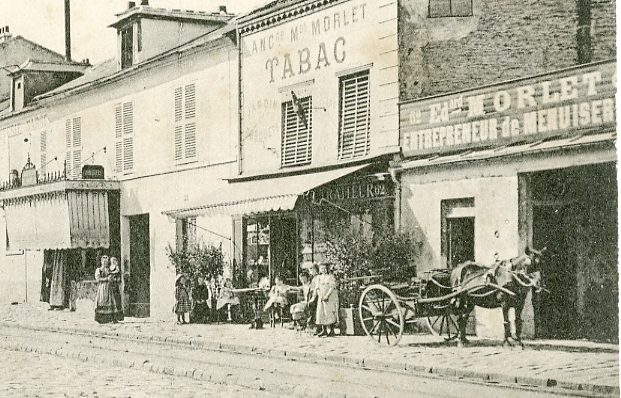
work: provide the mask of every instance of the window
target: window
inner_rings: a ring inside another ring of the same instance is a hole
[[[74,179],[79,178],[81,174],[81,151],[82,147],[81,134],[81,117],[77,117],[70,119],[66,119],[66,148],[65,169],[67,178]]]
[[[369,81],[369,71],[362,72],[340,78],[340,103],[339,124],[338,159],[349,159],[367,155],[370,150],[370,104]]]
[[[123,69],[132,66],[133,62],[133,26],[131,25],[120,31],[121,39],[121,69]]]
[[[40,132],[40,178],[44,178],[47,171],[47,131]]]
[[[175,121],[174,140],[174,158],[177,163],[184,163],[190,161],[196,160],[197,156],[196,127],[196,88],[194,83],[181,87],[176,87],[174,94],[174,117]]]
[[[116,140],[115,147],[115,157],[116,173],[127,173],[133,171],[134,165],[134,158],[133,154],[134,142],[133,113],[133,102],[127,102],[125,103],[119,103],[115,105],[115,136]]]
[[[429,0],[429,18],[448,17],[461,17],[472,16],[473,14],[472,0]]]
[[[312,159],[312,97],[310,96],[298,99],[292,91],[292,100],[282,103],[282,129],[281,166],[297,166],[310,164]]]
[[[466,261],[475,261],[474,247],[475,231],[475,209],[474,198],[463,198],[459,199],[442,200],[441,205],[442,218],[441,223],[442,232],[441,239],[441,251],[442,257],[446,262],[447,268],[451,269]]]

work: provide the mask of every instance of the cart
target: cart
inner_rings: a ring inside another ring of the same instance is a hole
[[[365,333],[378,343],[386,342],[390,347],[398,344],[402,337],[406,325],[422,321],[432,334],[442,336],[448,341],[458,337],[459,330],[455,302],[464,293],[473,296],[480,296],[492,294],[499,290],[514,294],[502,287],[489,282],[472,286],[452,288],[450,280],[450,270],[442,269],[428,272],[428,279],[414,279],[408,283],[375,283],[364,288],[359,300],[359,318]]]

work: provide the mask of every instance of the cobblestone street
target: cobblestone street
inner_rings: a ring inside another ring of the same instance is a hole
[[[160,397],[165,398],[216,397],[274,397],[270,394],[235,386],[210,383],[172,375],[161,375],[146,371],[92,363],[85,363],[68,358],[30,352],[17,352],[0,349],[0,396],[7,398],[44,397],[136,398]]]
[[[12,306],[0,306],[0,324],[10,328],[23,328],[27,330],[45,330],[97,336],[117,336],[121,338],[156,342],[163,345],[195,346],[203,349],[264,356],[268,358],[285,358],[316,363],[337,364],[350,368],[381,369],[398,372],[434,374],[442,377],[471,379],[520,385],[551,386],[570,391],[582,391],[598,394],[618,396],[619,365],[617,345],[594,343],[586,341],[528,341],[525,351],[504,349],[497,342],[473,338],[471,347],[457,349],[454,344],[447,344],[437,337],[423,334],[406,335],[399,346],[391,348],[377,345],[365,336],[347,336],[329,339],[320,339],[304,334],[300,335],[293,331],[279,326],[258,331],[248,329],[247,325],[223,324],[191,325],[178,326],[172,320],[164,320],[128,318],[121,324],[98,325],[92,319],[92,315],[83,309],[76,312],[48,311],[44,304],[23,304]]]

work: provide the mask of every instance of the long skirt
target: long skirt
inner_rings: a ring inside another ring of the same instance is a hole
[[[326,301],[318,300],[317,304],[316,317],[316,321],[315,321],[317,325],[330,325],[334,324],[338,322],[338,292],[334,289]]]
[[[122,320],[123,313],[120,307],[120,303],[117,304],[117,300],[109,282],[100,282],[98,288],[96,300],[95,319],[98,323],[108,323]]]

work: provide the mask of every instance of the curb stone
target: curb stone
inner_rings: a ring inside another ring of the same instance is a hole
[[[182,336],[143,335],[126,332],[107,331],[70,327],[49,326],[43,327],[20,325],[14,322],[0,321],[0,326],[41,331],[49,331],[63,333],[71,333],[103,337],[107,336],[132,340],[152,341],[167,344],[173,344],[190,346],[213,350],[228,351],[236,353],[265,355],[290,359],[302,359],[313,362],[326,363],[350,367],[371,368],[381,370],[411,371],[419,373],[428,373],[440,376],[483,380],[489,383],[506,383],[523,386],[548,387],[599,394],[618,395],[620,391],[618,387],[585,383],[577,383],[544,378],[518,376],[503,374],[472,371],[451,368],[404,364],[371,359],[320,354],[301,351],[289,351],[227,343],[215,343],[198,340]],[[71,353],[61,348],[56,350],[52,349],[43,350],[49,354],[58,356],[71,357],[80,360],[98,362],[104,364],[108,361],[98,355],[90,356]],[[192,378],[209,379],[213,382],[224,384],[236,383],[227,375],[208,375],[202,372],[195,377],[196,369],[186,371],[182,376]],[[147,361],[142,364],[142,368],[157,373],[176,374],[173,368],[152,364]],[[9,345],[10,349],[17,351],[31,351],[41,353],[36,348],[22,344]],[[560,348],[544,344],[527,344],[526,346],[535,350],[544,350],[549,346],[556,350]],[[136,362],[126,361],[116,361],[116,366],[136,367]],[[595,352],[603,352],[618,353],[611,349],[596,349]],[[593,351],[593,348],[587,347],[575,351]],[[2,347],[8,347],[2,343]]]

